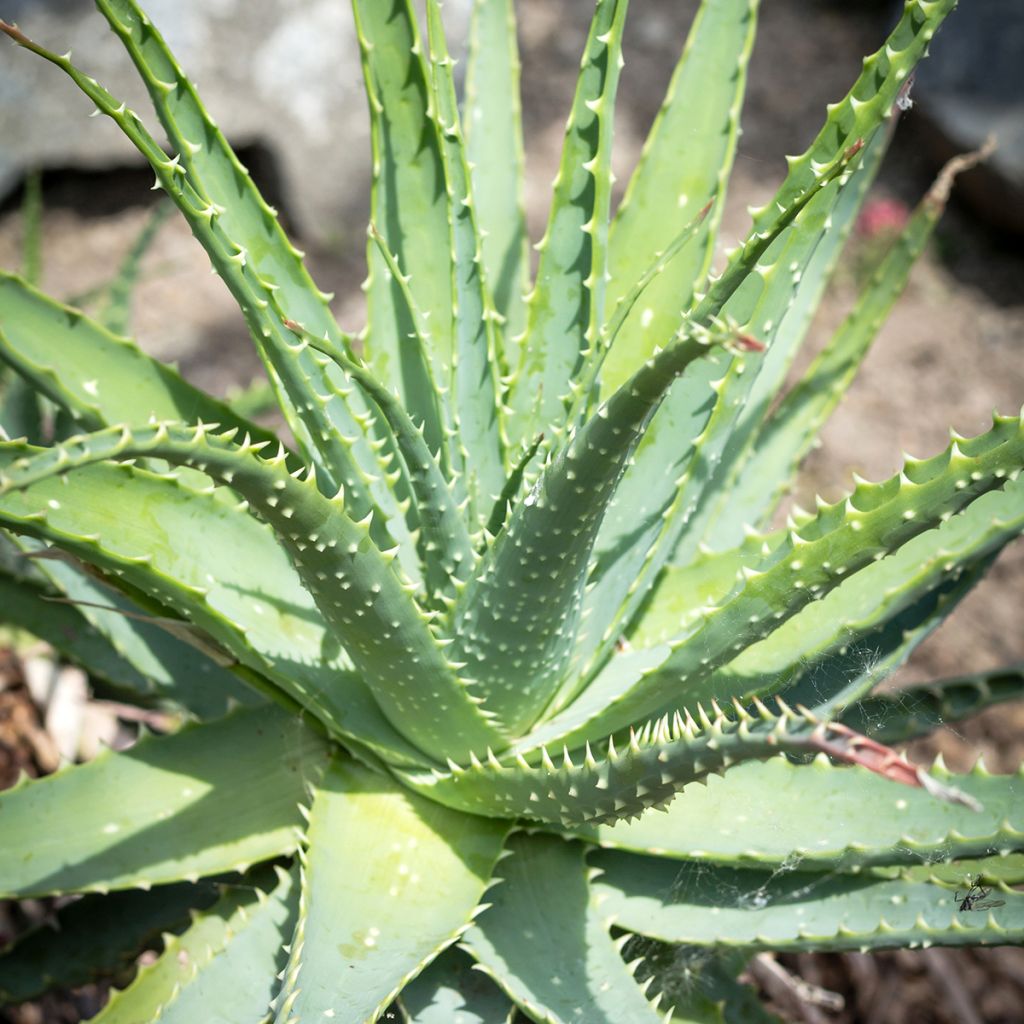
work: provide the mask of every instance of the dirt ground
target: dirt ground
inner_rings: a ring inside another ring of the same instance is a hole
[[[954,202],[932,246],[865,363],[860,377],[827,428],[804,473],[798,496],[806,504],[816,491],[833,500],[849,485],[851,470],[875,480],[896,470],[901,450],[924,456],[942,449],[950,426],[967,435],[986,429],[992,410],[1015,414],[1024,400],[1024,246],[975,220],[970,210]],[[731,242],[746,229],[745,207],[767,200],[784,171],[783,154],[802,151],[819,126],[825,103],[840,98],[859,70],[861,56],[880,45],[886,23],[870,3],[849,14],[840,5],[799,0],[770,0],[763,11],[722,240]],[[806,1004],[803,1020],[874,1024],[1010,1024],[1024,1003],[1024,951],[999,949],[781,958],[787,969],[844,997],[845,1010]],[[147,259],[135,306],[136,335],[147,351],[179,363],[186,377],[221,394],[255,379],[260,368],[234,304],[182,223],[170,221]],[[138,231],[151,198],[148,173],[121,168],[105,174],[52,173],[45,178],[44,288],[61,297],[82,293],[108,276]],[[591,5],[581,0],[524,0],[520,7],[529,180],[528,213],[534,238],[541,232],[574,75]],[[1002,556],[987,579],[897,675],[897,685],[1024,661],[1021,609],[1024,598],[1024,546],[1019,542]],[[618,175],[624,183],[657,107],[695,4],[635,0],[620,95]],[[981,716],[967,727],[943,730],[918,753],[940,750],[957,767],[966,767],[980,748],[998,770],[1011,771],[1024,754],[1024,708],[1016,706]],[[909,111],[874,194],[912,204],[923,193],[936,166],[924,116]],[[8,692],[0,691],[0,787],[10,783],[17,767],[39,767],[31,737],[39,724],[30,705],[14,696],[17,669],[7,661]],[[358,241],[349,250],[309,254],[320,285],[334,291],[343,326],[360,325],[362,257]],[[841,274],[814,326],[812,346],[821,344],[849,307],[856,286],[853,273]],[[18,1024],[76,1019],[91,1008],[60,1000],[0,1016]],[[0,267],[18,266],[21,230],[15,199],[0,210]],[[359,240],[366,215],[366,199],[357,198],[341,236]],[[350,182],[351,194],[365,198],[366,188]],[[287,195],[271,197],[287,213]]]

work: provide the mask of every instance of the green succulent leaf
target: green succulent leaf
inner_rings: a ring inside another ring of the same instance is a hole
[[[721,777],[709,777],[706,786],[690,786],[660,814],[648,812],[636,822],[573,831],[602,845],[657,856],[747,867],[788,865],[789,869],[832,867],[851,871],[860,866],[929,864],[947,859],[977,857],[1018,849],[1024,832],[1024,813],[1019,796],[1023,775],[991,775],[979,765],[969,774],[954,776],[937,763],[931,773],[974,797],[983,806],[980,811],[930,799],[924,791],[897,786],[858,767],[835,767],[822,758],[801,766],[777,757],[763,763],[737,766]],[[752,832],[750,822],[765,825]]]
[[[163,933],[183,930],[190,922],[190,911],[209,907],[218,897],[218,888],[213,882],[161,885],[149,891],[133,890],[102,895],[88,895],[62,908],[55,914],[52,927],[48,922],[22,936],[0,953],[0,1005],[20,1003],[36,998],[53,987],[73,988],[120,975],[131,968],[140,952]]]
[[[43,425],[39,397],[33,388],[23,379],[12,372],[1,373],[0,386],[0,437],[23,438],[35,443],[41,443],[43,439]],[[0,364],[0,371],[7,369]]]
[[[759,362],[755,380],[732,380],[732,389],[746,392],[731,432],[721,450],[721,460],[714,472],[719,485],[698,496],[696,509],[679,539],[672,559],[684,562],[693,556],[695,541],[717,550],[742,543],[747,528],[760,525],[779,496],[769,485],[758,490],[746,485],[756,474],[753,464],[767,428],[766,419],[785,389],[792,365],[808,335],[814,313],[826,292],[888,147],[894,124],[876,132],[863,151],[857,173],[841,189],[827,219],[827,224],[803,269],[794,273],[789,304],[769,333],[772,339],[766,357]],[[737,492],[736,502],[722,502],[720,494]]]
[[[754,231],[761,232],[778,217],[777,210],[783,208],[818,176],[821,167],[858,140],[867,140],[892,114],[900,95],[918,62],[926,55],[930,43],[941,24],[956,5],[956,0],[907,0],[900,19],[880,49],[864,60],[861,74],[842,101],[830,106],[825,124],[807,150],[799,156],[787,158],[788,174],[771,201],[754,214]]]
[[[0,495],[76,468],[111,459],[151,456],[204,471],[243,495],[271,523],[326,620],[337,632],[357,669],[362,672],[384,714],[429,754],[442,759],[460,747],[450,745],[449,727],[464,735],[466,745],[500,743],[500,735],[479,710],[468,689],[457,677],[429,629],[426,617],[408,594],[413,585],[394,573],[386,557],[375,547],[367,526],[353,522],[344,511],[321,493],[310,476],[298,479],[287,471],[283,449],[272,462],[257,458],[262,444],[232,445],[229,438],[214,436],[201,424],[195,429],[162,425],[134,432],[124,427],[80,437],[41,453],[21,467],[12,463],[0,481]],[[436,710],[445,711],[450,721],[442,726]],[[421,685],[424,673],[431,683],[431,693]]]
[[[433,97],[445,174],[451,244],[452,284],[455,345],[451,375],[457,441],[465,449],[466,481],[470,500],[469,521],[477,523],[489,512],[505,481],[502,410],[498,394],[497,352],[494,323],[497,318],[484,278],[482,240],[477,223],[470,175],[460,121],[452,69],[454,63],[448,54],[439,0],[427,0],[427,19]]]
[[[32,633],[87,670],[90,675],[114,687],[116,691],[131,699],[183,708],[201,718],[221,717],[232,703],[257,703],[261,698],[209,658],[157,626],[128,617],[140,613],[127,598],[101,585],[73,566],[47,560],[42,562],[42,571],[62,589],[52,591],[25,580],[16,580],[0,572],[0,620]]]
[[[799,715],[788,709],[776,716],[760,704],[756,718],[736,705],[734,717],[728,717],[714,704],[712,716],[698,705],[699,724],[688,712],[650,722],[639,731],[631,729],[618,750],[613,737],[608,739],[607,752],[595,757],[589,744],[573,754],[564,746],[558,765],[545,747],[532,752],[533,764],[520,754],[503,762],[489,752],[485,762],[474,756],[466,768],[450,762],[448,772],[400,771],[399,776],[411,787],[442,803],[477,814],[532,819],[571,828],[579,824],[609,823],[642,815],[649,808],[663,808],[683,787],[745,761],[770,758],[779,751],[804,756],[822,751],[843,760],[865,765],[905,784],[923,787],[933,796],[972,806],[976,800],[956,789],[946,789],[888,749],[882,761],[867,761],[856,754],[862,740],[805,712]],[[901,772],[887,774],[886,767],[900,760]]]
[[[156,602],[157,614],[178,615],[259,676],[247,676],[252,683],[265,676],[274,682],[272,696],[295,708],[306,707],[330,729],[346,737],[357,731],[364,741],[402,763],[423,764],[425,758],[390,727],[362,680],[347,666],[318,609],[271,532],[233,500],[229,503],[208,492],[198,492],[180,481],[123,466],[99,465],[82,468],[64,479],[41,480],[23,492],[0,499],[0,523],[14,531],[52,543],[105,573],[107,580]],[[0,473],[15,459],[38,454],[38,450],[14,445],[0,447]],[[206,543],[201,549],[188,541],[200,523]]]
[[[401,1005],[410,1024],[512,1024],[515,1008],[497,986],[481,971],[475,968],[475,961],[459,949],[452,948],[445,951],[421,973],[404,987],[401,994]]]
[[[921,864],[913,866],[875,867],[870,870],[873,875],[879,877],[900,877],[913,881],[932,881],[950,887],[962,888],[977,884],[983,887],[996,883],[1014,886],[1024,883],[1024,853],[1003,853],[979,858],[957,859],[929,864]]]
[[[599,873],[591,885],[598,907],[621,927],[667,942],[740,946],[747,949],[798,950],[858,950],[927,945],[1008,944],[1024,942],[1024,895],[1006,887],[994,888],[976,909],[963,909],[954,892],[932,883],[797,871],[776,873],[719,867],[700,868],[656,858],[642,858],[604,850],[589,859]]]
[[[697,296],[686,317],[700,324],[723,317],[770,347],[764,365],[773,366],[772,341],[794,298],[794,289],[813,256],[844,189],[863,194],[857,179],[880,151],[874,146],[858,151],[890,116],[899,92],[955,0],[911,1],[883,47],[865,62],[865,69],[843,101],[831,107],[824,127],[805,155],[790,159],[790,171],[774,199],[755,217],[753,230],[703,296]],[[581,632],[579,662],[600,663],[614,645],[669,557],[685,562],[695,555],[704,532],[694,514],[711,493],[728,442],[758,374],[744,358],[727,361],[720,353],[686,384],[678,385],[651,425],[620,490],[621,501],[612,507],[598,545],[594,583],[586,608],[586,629]],[[696,450],[686,461],[678,459],[678,438],[691,440]],[[861,165],[857,176],[840,187],[852,163]],[[712,382],[718,397],[714,407],[704,399]]]
[[[714,202],[709,217],[701,223],[699,239],[667,265],[649,287],[642,304],[634,306],[604,361],[601,377],[602,390],[606,395],[627,380],[639,360],[646,358],[677,331],[693,291],[709,268],[736,144],[747,67],[755,35],[758,0],[730,0],[726,3],[702,2],[638,164],[610,227],[608,309],[614,310],[659,251],[663,251],[708,202]]]
[[[25,279],[34,284],[39,281],[42,269],[42,237],[43,205],[42,172],[36,168],[27,174],[24,183],[21,211],[22,227],[22,272]]]
[[[313,348],[319,348],[354,380],[377,407],[387,424],[408,476],[415,522],[418,528],[417,546],[424,569],[428,600],[435,601],[438,595],[449,596],[453,585],[469,576],[475,563],[472,541],[461,511],[457,508],[440,466],[421,433],[394,395],[375,379],[364,366],[343,353],[324,347],[327,343],[319,343],[295,324],[294,328]]]
[[[131,0],[111,0],[100,7],[137,66],[177,153],[169,159],[136,114],[73,64],[70,59],[45,49],[5,22],[4,31],[17,42],[62,69],[101,112],[112,119],[151,164],[159,184],[175,202],[238,303],[277,392],[289,424],[305,453],[315,455],[322,486],[332,491],[344,485],[350,509],[360,517],[379,511],[374,521],[375,538],[384,548],[393,546],[395,530],[408,572],[415,572],[416,557],[401,514],[399,498],[386,484],[387,456],[372,445],[363,425],[373,421],[355,391],[299,350],[284,322],[289,318],[341,345],[341,336],[326,303],[329,297],[313,286],[294,247],[285,239],[275,216],[259,196],[247,174],[199,102],[194,89],[181,72],[152,23]]]
[[[718,338],[685,335],[650,359],[567,440],[511,515],[506,528],[491,547],[476,576],[463,591],[455,613],[453,637],[457,661],[465,663],[467,676],[479,684],[490,707],[514,733],[530,726],[561,686],[573,651],[583,600],[588,561],[605,509],[620,483],[625,466],[669,386],[695,363],[705,357]]]
[[[471,27],[463,115],[466,155],[472,180],[474,204],[482,239],[483,274],[491,289],[495,308],[502,320],[497,336],[499,360],[504,371],[518,364],[518,351],[526,321],[525,296],[529,287],[529,251],[523,202],[524,160],[519,82],[520,63],[516,38],[516,21],[513,0],[474,0]]]
[[[632,978],[631,971],[618,954],[624,940],[614,941],[609,933],[611,920],[600,913],[587,888],[587,871],[582,848],[547,836],[518,834],[510,841],[511,856],[500,864],[498,875],[501,881],[487,897],[493,903],[464,935],[462,942],[485,971],[532,1019],[562,1024],[584,1020],[598,1024],[617,1024],[622,1021],[657,1023],[661,1018]]]
[[[132,312],[131,307],[134,293],[140,277],[142,260],[153,246],[161,228],[174,212],[175,206],[168,200],[164,200],[154,206],[132,244],[115,276],[104,289],[100,320],[114,335],[123,336],[129,332]]]
[[[152,964],[142,968],[133,983],[121,992],[115,992],[104,1009],[93,1020],[101,1024],[130,1024],[142,1020],[163,1024],[180,1024],[201,1019],[236,1024],[249,1024],[266,1016],[275,988],[275,978],[284,963],[283,944],[292,927],[297,909],[297,875],[278,869],[255,886],[233,887],[211,909],[197,914],[191,927],[179,936],[168,936],[161,956]]]
[[[843,192],[859,187],[848,177],[862,156],[854,147],[838,156],[779,216],[765,233],[753,236],[732,255],[729,267],[711,289],[717,297],[709,306],[692,309],[683,321],[682,334],[707,329],[733,341],[726,352],[716,350],[668,393],[638,445],[598,537],[590,591],[585,608],[586,626],[580,633],[576,657],[583,678],[606,657],[636,611],[661,568],[688,538],[700,537],[689,529],[691,520],[709,491],[752,384],[760,375],[762,361],[775,359],[774,330],[792,299],[794,281],[810,259]]]
[[[238,417],[225,405],[188,384],[175,371],[141,352],[130,339],[122,338],[75,308],[58,303],[16,276],[0,272],[0,357],[42,394],[68,411],[84,429],[99,429],[122,421],[142,425],[154,420],[179,420],[192,423],[202,420],[248,431],[254,440],[273,440],[273,434]]]
[[[509,403],[515,415],[508,420],[511,442],[527,443],[540,432],[552,438],[561,434],[565,410],[573,398],[573,386],[583,364],[596,345],[604,317],[611,180],[610,161],[615,98],[621,66],[622,32],[628,0],[598,0],[585,48],[571,113],[567,124],[559,172],[554,185],[551,209],[544,237],[537,245],[541,255],[534,287],[529,299],[527,336],[530,344],[520,347],[520,362],[510,383]]]
[[[269,707],[236,712],[214,723],[186,727],[170,737],[148,737],[126,752],[105,751],[93,761],[38,780],[27,780],[0,795],[0,814],[6,838],[0,857],[1,894],[6,897],[133,888],[245,869],[249,864],[295,851],[298,841],[299,805],[305,798],[307,785],[319,776],[325,764],[325,743],[313,732],[282,710]]]
[[[760,525],[774,508],[800,461],[810,452],[823,425],[852,382],[883,321],[908,282],[910,272],[926,246],[943,211],[950,182],[944,174],[920,203],[906,226],[873,271],[848,317],[771,415],[763,423],[751,416],[747,460],[737,459],[739,466],[733,468],[728,507],[720,500],[709,520],[715,522],[706,539],[711,546],[719,547],[746,524]],[[759,401],[760,409],[766,408],[776,387]],[[828,241],[837,238],[834,231]]]
[[[646,957],[646,965],[655,971],[656,982],[663,979],[665,1000],[673,1006],[671,1015],[667,1020],[672,1024],[731,1024],[737,1020],[747,1024],[783,1024],[782,1019],[769,1012],[752,986],[736,980],[750,958],[747,953],[726,947],[684,947],[661,944],[649,939],[639,939]]]
[[[370,0],[353,0],[353,10],[370,112],[373,176],[370,219],[396,261],[428,329],[423,346],[410,339],[417,328],[399,281],[372,240],[368,248],[368,322],[365,340],[367,358],[377,377],[393,383],[413,420],[424,423],[424,433],[433,451],[440,449],[442,436],[456,430],[450,399],[439,406],[436,384],[447,389],[453,364],[452,265],[449,238],[448,192],[436,114],[431,102],[431,81],[414,13],[408,0],[385,4]],[[452,468],[460,473],[465,467],[457,461]]]
[[[404,985],[466,928],[475,913],[509,826],[460,814],[419,798],[345,758],[337,757],[314,789],[306,837],[301,904],[290,956],[276,1008],[278,1024],[330,1017],[345,1024],[376,1020]]]
[[[787,701],[814,707],[816,714],[831,715],[867,694],[886,676],[904,664],[920,643],[933,633],[985,575],[994,559],[990,556],[968,566],[933,588],[904,610],[892,615],[879,628],[861,631],[851,642],[836,646],[785,673],[786,687],[783,692]]]
[[[999,490],[982,495],[965,510],[915,538],[889,556],[868,565],[776,628],[769,636],[747,648],[715,675],[714,695],[721,700],[779,693],[824,714],[865,694],[871,686],[901,664],[917,644],[937,626],[977,580],[995,555],[1024,530],[1024,482],[1018,478]],[[664,593],[664,601],[653,600],[657,621],[651,623],[658,637],[674,606],[688,604],[684,589],[694,576],[688,570],[671,569],[654,594]],[[707,684],[700,674],[681,680],[663,707],[663,713],[707,698]],[[750,557],[758,549],[755,537],[735,553],[746,557],[735,573],[770,565],[779,552],[780,533],[765,541],[760,557]],[[708,559],[719,577],[705,593],[704,608],[720,604],[728,594],[725,576],[735,559],[730,556]],[[682,623],[697,621],[703,610],[689,604]]]
[[[876,485],[862,481],[846,500],[821,507],[817,516],[794,527],[757,568],[744,567],[733,590],[714,606],[705,609],[668,643],[664,659],[622,690],[620,678],[610,677],[604,686],[600,676],[564,714],[564,725],[556,715],[537,735],[540,742],[560,741],[572,747],[582,740],[622,728],[658,710],[664,702],[676,702],[681,679],[691,692],[758,640],[770,634],[814,599],[819,599],[856,572],[891,553],[923,531],[936,526],[980,496],[1015,481],[1024,455],[1024,437],[1018,417],[997,418],[991,431],[971,439],[956,439],[946,451],[928,460],[909,460],[900,474]]]

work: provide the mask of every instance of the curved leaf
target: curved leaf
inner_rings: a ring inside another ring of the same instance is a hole
[[[952,775],[937,763],[931,773],[973,797],[983,806],[980,811],[931,799],[925,791],[896,786],[858,767],[835,767],[820,757],[808,765],[797,765],[777,757],[764,763],[738,766],[721,777],[710,777],[706,786],[690,786],[660,814],[647,812],[639,821],[573,831],[601,845],[659,856],[739,866],[836,867],[844,871],[870,865],[933,863],[952,858],[978,857],[1024,848],[1024,774],[992,776],[979,766],[969,775]]]
[[[631,971],[618,954],[623,942],[614,942],[609,933],[611,921],[599,911],[588,891],[583,848],[549,836],[516,834],[509,843],[513,855],[500,864],[500,883],[487,895],[492,904],[463,936],[463,945],[506,993],[531,1017],[553,1024],[610,1024],[659,1022],[661,1018],[631,977]]]
[[[0,793],[0,817],[5,839],[0,851],[0,894],[7,897],[132,888],[245,869],[251,863],[291,853],[298,843],[299,806],[306,797],[306,786],[324,770],[326,747],[323,741],[296,719],[275,707],[240,711],[216,722],[186,727],[172,736],[147,738],[125,753],[106,751],[92,761]]]
[[[459,949],[452,948],[444,952],[402,990],[401,1003],[409,1024],[512,1024],[515,1008],[497,986],[475,967],[473,960]]]
[[[509,825],[458,814],[404,791],[389,779],[338,756],[315,789],[309,816],[299,917],[282,988],[276,1007],[278,1024],[329,1017],[341,1024],[360,1024],[378,1017],[406,983],[462,932],[476,912]]]
[[[0,618],[30,632],[82,666],[92,676],[105,682],[132,699],[181,707],[203,719],[223,715],[232,703],[257,704],[262,698],[221,665],[157,625],[137,619],[140,609],[118,591],[104,586],[77,567],[51,558],[36,558],[36,568],[58,588],[54,591],[0,574]]]
[[[208,907],[218,896],[217,886],[211,882],[160,885],[150,891],[133,891],[86,896],[60,909],[55,916],[55,928],[45,924],[21,937],[0,953],[0,1006],[34,999],[52,987],[74,988],[119,974],[130,968],[141,951],[164,932],[181,930],[190,924],[190,910]]]
[[[800,872],[770,873],[720,867],[687,867],[676,862],[607,851],[592,856],[590,861],[600,873],[591,886],[599,907],[620,927],[667,942],[740,946],[748,949],[838,951],[940,945],[1002,945],[1024,943],[1024,894],[996,886],[980,903],[1000,905],[963,908],[954,891],[928,882]]]
[[[894,551],[919,534],[943,522],[982,495],[1014,482],[1024,462],[1024,427],[1018,417],[997,417],[992,430],[975,438],[955,440],[945,452],[928,460],[908,460],[902,473],[879,484],[861,482],[848,498],[831,505],[821,505],[817,516],[792,527],[784,541],[772,549],[766,560],[742,569],[736,587],[715,606],[705,608],[668,645],[671,653],[623,691],[616,680],[603,681],[600,675],[561,717],[555,716],[538,731],[537,742],[560,742],[572,746],[638,722],[678,696],[681,681],[685,681],[689,697],[707,684],[713,674],[759,640],[777,632],[786,620],[857,572]]]
[[[701,239],[667,265],[645,295],[645,301],[630,314],[617,341],[611,347],[601,373],[602,393],[608,394],[627,379],[638,363],[678,331],[684,310],[708,269],[739,132],[739,114],[746,83],[746,70],[755,36],[758,0],[729,0],[720,4],[707,0],[700,6],[637,167],[610,227],[608,303],[609,311],[625,296],[658,251],[663,250],[709,201],[714,201],[712,216],[701,225]]]
[[[966,719],[989,707],[1008,701],[1024,699],[1024,664],[969,676],[946,679],[927,684],[895,690],[865,698],[846,709],[841,720],[855,730],[865,732],[882,742],[905,741],[927,733],[938,727]]]
[[[228,406],[191,386],[169,367],[144,354],[133,342],[116,334],[80,311],[55,301],[17,277],[0,271],[0,357],[50,400],[65,408],[85,429],[96,429],[122,422],[144,425],[154,419],[217,422],[227,429],[233,426],[249,432],[254,440],[277,441],[273,434],[235,415]]]
[[[528,299],[528,325],[519,360],[509,384],[508,403],[515,414],[507,420],[512,444],[529,444],[539,432],[556,438],[562,431],[566,408],[574,397],[572,389],[583,364],[597,342],[605,312],[607,249],[611,186],[610,162],[615,99],[621,67],[622,30],[629,0],[598,0],[590,27],[568,123],[546,231],[537,248],[541,254],[534,287]]]
[[[516,36],[515,10],[512,0],[474,0],[471,26],[464,104],[464,132],[476,213],[483,237],[481,246],[485,277],[491,289],[496,310],[503,320],[498,336],[499,355],[505,371],[518,364],[518,336],[525,328],[526,309],[524,298],[529,286],[529,252],[523,201],[524,161],[519,80],[520,65]]]
[[[274,990],[276,977],[285,960],[283,948],[297,912],[296,875],[277,868],[276,885],[266,891],[261,887],[232,889],[213,907],[197,916],[192,926],[181,935],[168,938],[163,953],[154,963],[141,969],[133,983],[121,992],[114,992],[105,1009],[91,1019],[98,1024],[134,1024],[143,1020],[153,1024],[188,1024],[200,1020],[229,1024],[249,1024],[266,1016]]]
[[[272,531],[238,504],[206,491],[198,492],[181,481],[122,466],[91,466],[80,469],[65,478],[40,481],[22,492],[0,498],[0,523],[15,531],[42,539],[103,570],[110,582],[157,602],[158,615],[170,610],[205,633],[248,668],[273,681],[279,689],[270,695],[308,708],[331,729],[348,739],[358,733],[362,741],[401,763],[423,764],[425,759],[390,726],[364,684],[342,656],[324,620]],[[0,447],[0,475],[16,458],[37,455],[43,450],[5,444]],[[193,542],[197,531],[201,531],[203,545]]]
[[[393,571],[388,558],[375,547],[367,524],[353,522],[342,508],[320,493],[311,474],[300,480],[287,471],[283,451],[275,460],[263,461],[255,455],[264,446],[246,441],[240,447],[230,443],[234,433],[216,438],[202,423],[195,430],[164,424],[134,432],[126,427],[79,437],[9,467],[0,478],[0,496],[70,470],[108,460],[152,456],[203,471],[238,492],[268,521],[293,560],[298,573],[393,726],[433,757],[459,756],[474,744],[501,744],[501,736],[477,706],[480,701],[457,676],[429,628],[427,616],[409,595],[413,584]]]

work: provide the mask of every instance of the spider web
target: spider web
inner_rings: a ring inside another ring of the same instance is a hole
[[[887,699],[867,704],[861,725],[867,735],[884,732],[894,721],[907,717],[912,708],[912,694],[900,692],[910,684],[918,694],[928,686],[912,678],[920,672],[911,657],[920,642],[931,640],[937,630],[931,630],[895,657],[872,637],[849,631],[847,645],[836,649],[839,659],[800,659],[803,692],[817,694],[818,702],[827,708],[835,696],[855,686],[863,691],[860,700],[878,695]],[[850,877],[850,865],[841,864],[824,870],[821,865],[794,851],[773,868],[729,871],[714,864],[695,860],[679,861],[671,888],[663,894],[667,902],[693,902],[753,912],[770,906],[775,902],[811,899],[837,877]],[[715,946],[670,945],[635,934],[622,950],[626,962],[644,958],[636,980],[653,979],[647,996],[663,991],[663,1006],[722,998],[721,978],[737,976],[736,957],[737,951]],[[964,757],[957,756],[956,770],[970,770],[978,756],[978,731],[937,713],[931,728],[918,734],[923,739],[931,739],[929,750],[951,746],[941,738],[943,733],[963,747]],[[925,851],[902,843],[894,846],[905,869],[951,861],[955,855],[952,841]],[[783,827],[769,816],[752,825],[760,835],[783,833]],[[974,879],[967,868],[959,886],[966,891]],[[823,662],[842,675],[825,677]],[[1009,785],[1015,793],[1024,789],[1016,780]],[[924,758],[912,755],[912,762],[928,764]],[[953,890],[955,882],[940,883]],[[906,743],[894,744],[902,752]],[[898,677],[912,677],[909,683]]]

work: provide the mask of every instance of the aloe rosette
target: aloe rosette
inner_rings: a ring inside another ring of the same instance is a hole
[[[945,681],[897,700],[870,691],[941,622],[1024,525],[1022,421],[999,416],[981,437],[954,437],[945,451],[772,529],[777,506],[941,215],[952,170],[923,199],[830,343],[788,392],[786,376],[878,164],[911,74],[954,0],[913,0],[858,79],[717,273],[710,272],[756,23],[757,0],[703,2],[624,200],[612,211],[611,141],[626,0],[597,0],[533,283],[522,211],[517,49],[511,0],[476,0],[461,106],[437,0],[427,2],[424,34],[408,1],[353,0],[371,122],[373,181],[366,330],[346,333],[150,20],[133,0],[96,0],[145,82],[168,143],[78,66],[1,22],[8,37],[60,68],[136,145],[240,306],[290,434],[290,448],[236,407],[201,393],[106,325],[10,274],[0,275],[0,352],[7,380],[60,411],[50,435],[0,443],[3,616],[47,641],[122,699],[174,709],[184,725],[0,794],[0,896],[72,895],[60,934],[28,936],[0,957],[0,992],[12,1001],[115,971],[160,930],[163,951],[110,999],[97,1021],[372,1021],[398,1012],[411,1022],[735,1020],[767,1018],[736,978],[752,952],[1020,942],[1024,931],[1024,814],[1020,777],[917,768],[889,745],[1022,694],[1020,669]],[[661,942],[705,950],[696,987],[641,964]],[[956,890],[981,879],[995,895],[965,914]],[[124,330],[124,286],[113,327]]]

